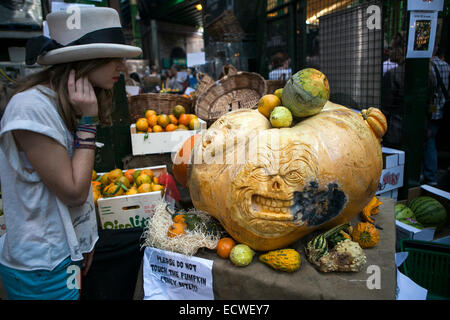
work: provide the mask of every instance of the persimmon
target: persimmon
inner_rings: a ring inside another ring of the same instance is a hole
[[[146,118],[148,122],[150,127],[155,127],[153,126],[157,125],[158,116],[155,114],[153,114],[147,117]]]
[[[168,132],[173,131],[177,129],[178,127],[174,124],[171,123],[167,125],[165,129],[167,133]]]
[[[179,116],[178,123],[183,125],[187,127],[188,127],[191,119],[191,116],[188,114],[184,113]]]

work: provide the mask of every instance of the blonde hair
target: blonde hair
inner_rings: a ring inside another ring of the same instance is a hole
[[[44,85],[56,92],[57,98],[57,109],[59,114],[70,131],[75,131],[80,115],[76,113],[75,109],[70,102],[67,84],[70,72],[73,68],[76,73],[76,79],[85,76],[90,72],[95,69],[112,61],[114,58],[104,58],[84,61],[80,61],[54,65],[43,70],[37,73],[32,74],[19,82],[16,88],[16,93],[24,91],[38,85]],[[94,88],[98,103],[99,111],[99,120],[102,125],[111,125],[112,91],[108,89]]]

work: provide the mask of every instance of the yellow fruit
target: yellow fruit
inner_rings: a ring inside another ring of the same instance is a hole
[[[100,183],[103,185],[107,185],[109,183],[108,174],[103,174],[100,179]]]
[[[160,125],[156,125],[152,127],[153,131],[154,132],[163,132],[164,130]]]
[[[177,125],[170,123],[166,126],[165,131],[168,132],[175,131],[178,127]]]
[[[110,183],[111,183],[115,181],[119,178],[123,176],[123,173],[121,169],[113,169],[115,170],[111,170],[108,174],[108,179]]]
[[[274,108],[281,105],[281,100],[276,95],[272,94],[269,94],[262,96],[258,102],[257,107],[259,112],[265,116],[267,118],[269,118],[271,113]]]
[[[162,185],[158,184],[153,184],[151,188],[153,192],[154,191],[163,191],[164,189],[164,187]]]
[[[133,195],[138,193],[138,189],[135,187],[133,187],[129,189],[128,190],[125,194],[126,195]]]
[[[150,192],[152,191],[152,187],[150,183],[144,183],[140,185],[137,190],[138,193],[143,193]]]
[[[138,187],[142,185],[143,184],[150,184],[151,182],[151,178],[150,176],[146,174],[141,174],[143,175],[139,175],[135,180],[135,182]]]
[[[155,114],[151,114],[150,116],[146,117],[147,121],[148,121],[149,127],[155,127],[153,126],[157,125],[158,116]]]
[[[130,186],[130,182],[129,180],[126,176],[122,176],[120,177],[116,180],[114,181],[117,183],[121,183],[127,188],[131,187]]]
[[[272,126],[276,128],[289,127],[291,126],[293,119],[293,117],[291,111],[287,108],[283,106],[279,106],[274,108],[270,115],[270,122]]]
[[[164,128],[170,123],[170,119],[167,114],[162,114],[158,116],[158,120],[157,121],[158,125],[162,127],[163,128]]]
[[[155,110],[149,109],[147,110],[146,110],[145,114],[145,118],[149,119],[148,118],[152,115],[156,115],[157,114]]]
[[[96,180],[98,176],[97,175],[96,171],[94,170],[92,171],[91,180]]]
[[[275,90],[274,95],[275,95],[281,100],[282,98],[282,94],[283,88],[278,88],[280,89]]]
[[[177,125],[178,123],[178,119],[172,114],[170,114],[169,117],[171,124]]]
[[[146,174],[152,178],[154,175],[153,171],[150,169],[142,169],[139,175]]]
[[[184,126],[186,125],[180,124],[176,130],[176,131],[183,130],[189,130],[188,127]]]
[[[180,115],[185,113],[185,109],[184,107],[180,105],[176,105],[173,110],[173,115],[174,113],[175,117],[180,118],[178,117],[182,116]]]
[[[190,120],[189,127],[190,130],[196,130],[200,129],[200,123],[198,119],[199,118],[194,118]]]
[[[148,122],[146,118],[139,118],[136,122],[136,130],[140,131],[147,132],[149,126]]]

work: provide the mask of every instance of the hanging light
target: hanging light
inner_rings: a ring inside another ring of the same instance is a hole
[[[202,9],[202,5],[200,4],[198,4],[194,7],[199,11],[203,10]]]

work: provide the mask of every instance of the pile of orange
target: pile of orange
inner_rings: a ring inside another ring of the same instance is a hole
[[[200,124],[199,120],[195,114],[186,114],[184,106],[178,105],[174,107],[172,114],[165,114],[163,113],[159,114],[154,110],[150,109],[146,110],[144,116],[140,118],[136,121],[136,132],[139,133],[164,132],[168,132],[182,130],[197,130],[200,128]]]
[[[131,169],[124,171],[120,169],[115,169],[102,175],[97,175],[94,170],[92,175],[92,179],[91,183],[93,192],[94,202],[97,206],[97,201],[99,198],[114,197],[124,195],[130,195],[149,192],[159,191],[164,194],[164,186],[160,184],[158,178],[156,177],[151,169],[143,169],[141,170]]]

